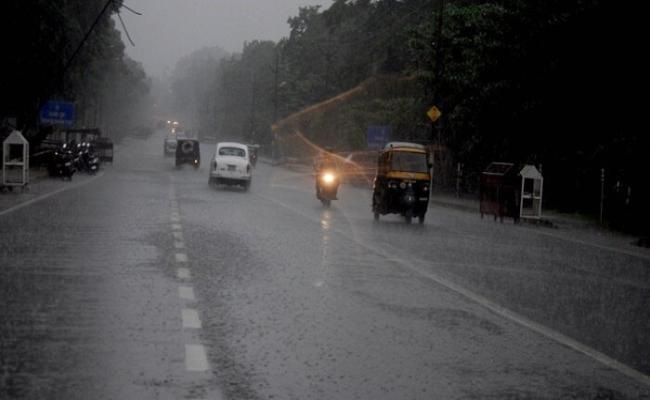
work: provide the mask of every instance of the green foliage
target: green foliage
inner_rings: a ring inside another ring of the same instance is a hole
[[[49,99],[64,99],[76,103],[79,126],[99,126],[110,133],[123,134],[142,117],[135,111],[143,109],[148,91],[148,83],[142,67],[124,56],[124,44],[110,15],[117,10],[117,5],[109,8],[74,58],[73,54],[105,4],[104,0],[42,0],[38,1],[12,1],[2,6],[4,15],[11,16],[1,28],[2,46],[8,56],[3,59],[3,74],[0,80],[0,90],[4,94],[0,100],[0,117],[17,117],[19,127],[34,132],[38,127],[37,115],[40,104]]]
[[[592,198],[565,195],[582,187],[579,181],[588,176],[596,182],[601,166],[616,172],[616,180],[640,182],[648,141],[629,123],[630,103],[622,88],[632,87],[629,69],[633,69],[626,30],[611,24],[623,11],[610,0],[509,0],[501,1],[445,0],[441,19],[440,0],[334,0],[327,10],[316,7],[299,8],[297,15],[289,19],[290,35],[276,44],[249,43],[241,54],[221,62],[213,90],[222,105],[214,111],[223,135],[249,137],[255,131],[257,141],[268,143],[271,136],[267,128],[272,122],[350,90],[371,77],[387,75],[417,78],[417,87],[399,91],[384,90],[354,97],[333,110],[313,111],[312,121],[301,120],[302,133],[314,142],[342,149],[363,148],[367,125],[391,124],[395,139],[438,141],[450,151],[446,158],[462,162],[475,175],[494,160],[543,164],[548,184],[547,201],[570,208],[594,202]],[[442,110],[443,117],[433,126],[424,113],[433,103]],[[444,177],[440,181],[454,181]]]

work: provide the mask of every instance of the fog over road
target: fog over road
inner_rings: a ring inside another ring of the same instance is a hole
[[[520,399],[650,398],[647,377],[634,371],[650,372],[650,351],[647,334],[650,329],[650,258],[585,243],[548,229],[495,223],[471,213],[431,206],[424,225],[407,225],[395,215],[373,221],[368,190],[343,185],[338,200],[327,210],[314,197],[313,178],[307,173],[258,163],[250,190],[208,187],[208,166],[215,144],[202,143],[202,167],[175,170],[172,159],[163,157],[163,131],[145,140],[128,139],[117,148],[115,165],[106,167],[102,176],[0,216],[0,398],[97,399]]]

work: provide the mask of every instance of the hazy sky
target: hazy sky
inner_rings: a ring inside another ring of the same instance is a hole
[[[125,0],[124,4],[142,13],[142,16],[134,15],[123,9],[121,15],[136,46],[132,48],[123,33],[123,40],[127,47],[127,53],[136,60],[142,62],[148,74],[160,76],[167,71],[171,71],[179,58],[201,47],[217,45],[230,52],[241,51],[243,42],[255,39],[264,39],[277,40],[289,33],[287,19],[297,14],[299,6],[316,5],[330,6],[331,0]]]

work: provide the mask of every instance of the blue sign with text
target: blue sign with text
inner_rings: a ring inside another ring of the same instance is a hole
[[[63,125],[73,125],[75,120],[75,107],[74,103],[62,101],[47,101],[40,110],[40,121],[42,124]]]
[[[371,149],[380,149],[389,141],[391,130],[391,126],[369,126],[367,132],[367,147]]]

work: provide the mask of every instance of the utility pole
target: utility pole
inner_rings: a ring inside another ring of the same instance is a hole
[[[601,167],[600,186],[600,200],[599,221],[601,225],[602,225],[604,221],[604,208],[605,186],[605,169]]]
[[[437,38],[435,47],[436,49],[434,71],[434,102],[438,108],[443,113],[437,124],[437,143],[440,148],[442,141],[442,132],[444,128],[444,119],[445,113],[443,101],[441,94],[441,81],[444,72],[443,57],[443,35],[444,13],[444,0],[439,0],[439,6],[437,22],[437,32],[436,34]]]
[[[280,53],[280,49],[279,45],[280,44],[276,45],[275,64],[273,71],[273,82],[274,87],[273,92],[273,118],[272,123],[275,124],[278,119],[278,107],[279,75]],[[271,156],[274,161],[277,156],[277,144],[275,139],[276,132],[272,131],[271,134]]]
[[[275,64],[273,70],[273,82],[274,87],[273,100],[273,122],[275,123],[278,118],[278,99],[279,71],[280,55],[279,50],[276,45]]]
[[[256,101],[255,97],[256,93],[256,79],[255,72],[251,70],[251,99],[250,122],[250,128],[249,133],[250,141],[253,142],[255,141],[255,123]]]

